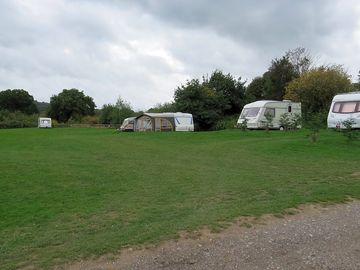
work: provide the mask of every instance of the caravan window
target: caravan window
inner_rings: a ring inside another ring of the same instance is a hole
[[[250,117],[256,117],[259,112],[260,108],[259,107],[256,107],[252,108],[244,108],[243,112],[242,113],[241,118]]]
[[[334,104],[332,112],[337,113],[349,113],[360,112],[359,102],[355,101],[350,101],[348,102],[337,102]]]
[[[190,117],[176,117],[175,120],[178,125],[192,125],[192,118]]]
[[[270,115],[271,117],[275,117],[275,108],[266,108],[265,112],[264,113],[264,117],[266,115]]]

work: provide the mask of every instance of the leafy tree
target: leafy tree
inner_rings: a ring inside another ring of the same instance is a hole
[[[103,124],[121,124],[124,120],[126,118],[130,117],[134,115],[134,111],[132,109],[130,104],[122,99],[123,98],[119,97],[115,105],[109,104],[104,105],[101,110],[100,118],[100,122]]]
[[[264,98],[267,99],[282,100],[285,94],[285,89],[288,83],[297,77],[297,73],[293,65],[287,56],[283,56],[282,58],[272,60],[272,63],[267,72],[264,73],[263,77],[265,81],[265,87]]]
[[[263,77],[255,77],[247,87],[245,93],[245,99],[246,103],[250,103],[255,101],[258,100],[264,99],[265,87],[265,81]]]
[[[220,70],[215,70],[211,75],[209,79],[202,79],[204,80],[203,84],[205,84],[210,88],[214,89],[217,94],[218,98],[218,102],[223,106],[222,110],[225,115],[231,115],[235,114],[240,113],[244,105],[245,89],[245,82],[241,82],[241,78],[236,79],[230,74],[225,74]]]
[[[196,124],[196,128],[200,130],[208,130],[215,129],[217,123],[220,119],[223,114],[222,110],[223,108],[223,104],[219,103],[218,100],[223,98],[222,94],[220,94],[212,88],[211,88],[206,84],[200,83],[199,79],[194,79],[186,82],[188,83],[179,87],[175,90],[174,97],[175,102],[177,111],[187,112],[193,114],[194,122]]]
[[[35,104],[37,108],[40,113],[45,112],[49,109],[50,104],[46,102],[39,102],[35,100]]]
[[[286,51],[285,57],[289,59],[289,62],[293,65],[296,76],[297,77],[310,70],[311,67],[313,63],[313,59],[308,50],[302,47],[299,47],[294,49],[287,52]]]
[[[350,76],[345,72],[341,66],[332,66],[326,67],[322,66],[322,67],[315,68],[303,74],[298,78],[289,83],[286,89],[286,94],[285,98],[302,103],[302,109],[305,114],[314,113],[326,113],[329,109],[333,96],[339,93],[347,92],[351,90],[351,85]]]
[[[35,104],[33,96],[32,96],[26,91],[22,89],[15,89],[11,90],[9,89],[0,92],[0,110],[7,110],[11,112],[19,111],[26,114],[31,114],[38,113],[38,110]]]
[[[170,112],[174,112],[176,111],[176,107],[174,103],[172,102],[166,102],[162,104],[160,103],[156,104],[156,105],[148,110],[147,111],[147,112],[156,113]]]
[[[80,120],[82,116],[90,115],[94,115],[96,106],[91,97],[87,96],[81,91],[77,89],[64,89],[60,94],[52,96],[50,100],[50,106],[48,114],[50,117],[55,119],[60,122],[67,122],[71,118],[76,120]]]

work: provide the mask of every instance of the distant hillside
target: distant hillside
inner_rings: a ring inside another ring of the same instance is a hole
[[[46,112],[48,108],[50,105],[50,103],[44,102],[39,102],[35,100],[35,104],[37,107],[40,113],[42,112]]]

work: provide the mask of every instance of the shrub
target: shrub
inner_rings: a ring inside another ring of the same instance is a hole
[[[353,129],[353,126],[355,123],[354,119],[348,119],[350,120],[343,121],[342,124],[344,125],[345,129],[342,129],[342,134],[347,138],[347,142],[350,143],[355,141],[358,140],[359,136],[359,132],[357,130]]]
[[[227,116],[223,117],[220,121],[218,121],[215,127],[215,130],[230,129],[232,129],[236,127],[236,123],[238,118],[238,115],[229,115],[231,116]]]
[[[274,127],[273,126],[273,122],[272,124],[274,116],[270,113],[265,113],[265,115],[264,115],[266,120],[264,122],[263,120],[263,125],[266,131],[269,132],[270,128]]]
[[[32,115],[28,115],[20,112],[18,111],[14,112],[10,112],[6,110],[2,110],[1,112],[0,110],[0,128],[16,128],[33,127],[37,127],[37,123],[38,115],[36,114]]]
[[[247,131],[247,125],[248,119],[245,117],[243,120],[243,122],[239,124],[238,125],[237,127],[241,129],[243,131]]]
[[[318,135],[319,131],[322,127],[323,123],[323,119],[321,114],[313,114],[313,115],[309,117],[306,123],[307,127],[310,131],[309,138],[311,143],[316,143],[318,139]]]
[[[279,121],[280,123],[280,125],[284,127],[285,131],[290,130],[296,130],[300,125],[301,127],[302,118],[300,114],[295,113],[295,114],[286,113],[281,116]]]

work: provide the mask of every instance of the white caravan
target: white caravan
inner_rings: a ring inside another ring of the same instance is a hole
[[[175,131],[194,131],[194,127],[193,118],[192,114],[188,113],[184,113],[179,112],[175,113],[174,112],[175,126]]]
[[[344,128],[343,122],[352,119],[354,123],[352,128],[360,128],[360,92],[351,92],[337,95],[333,98],[328,115],[327,122],[328,128]]]
[[[281,116],[287,113],[293,116],[297,114],[301,116],[301,103],[292,102],[289,100],[278,101],[268,100],[260,100],[245,105],[243,109],[237,122],[238,126],[242,124],[245,118],[247,119],[247,128],[252,129],[264,129],[266,126],[266,119],[265,115],[268,114],[272,115],[273,119],[271,128],[283,130],[285,128],[281,125],[280,120]]]
[[[50,128],[52,127],[52,123],[51,118],[47,118],[42,117],[38,118],[38,128]]]
[[[122,124],[119,129],[121,131],[134,131],[135,129],[136,117],[132,117],[124,119],[123,123]]]

